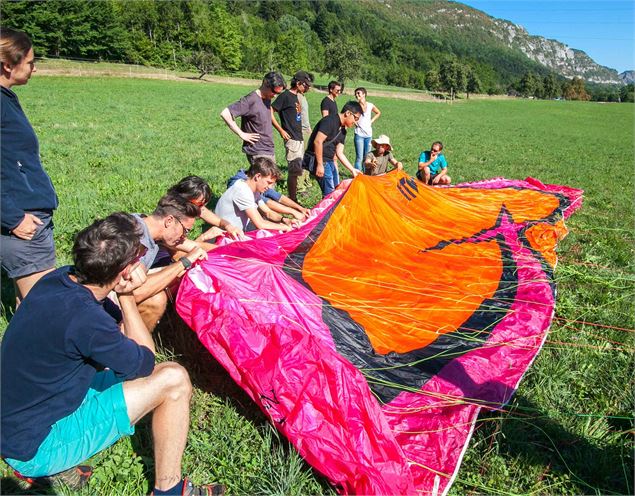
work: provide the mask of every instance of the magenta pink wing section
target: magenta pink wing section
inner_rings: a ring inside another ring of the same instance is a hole
[[[481,233],[482,236],[502,235],[517,265],[518,289],[510,310],[492,329],[486,342],[448,363],[418,390],[405,390],[385,405],[378,401],[361,372],[338,352],[329,327],[324,323],[322,309],[324,301],[293,277],[293,270],[301,271],[303,267],[289,267],[289,256],[301,243],[316,242],[310,238],[318,224],[328,221],[328,215],[348,189],[346,183],[313,210],[311,218],[299,229],[283,235],[258,234],[249,242],[227,243],[211,253],[208,260],[191,270],[182,283],[177,300],[177,311],[196,333],[204,345],[295,446],[301,455],[344,493],[369,494],[444,494],[449,489],[469,440],[480,408],[499,408],[508,401],[545,340],[554,309],[554,286],[545,265],[522,239],[523,226],[504,219],[493,233]],[[488,189],[513,187],[535,189],[562,194],[568,201],[564,217],[580,206],[582,192],[570,188],[543,184],[535,180],[511,181],[500,178],[459,186]]]

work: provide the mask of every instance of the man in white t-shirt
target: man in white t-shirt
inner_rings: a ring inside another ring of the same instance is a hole
[[[237,226],[242,226],[242,230],[265,229],[270,230],[287,231],[291,230],[291,220],[282,218],[282,222],[273,222],[263,218],[258,209],[259,206],[266,208],[260,195],[274,185],[281,174],[275,163],[267,157],[256,157],[251,166],[246,172],[247,180],[237,180],[220,198],[215,209],[216,214]]]

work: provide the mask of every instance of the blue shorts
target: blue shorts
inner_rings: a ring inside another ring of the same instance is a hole
[[[134,426],[130,424],[123,392],[123,385],[111,370],[97,373],[82,403],[77,410],[54,424],[33,458],[28,461],[21,461],[9,458],[4,459],[7,463],[21,474],[28,477],[40,477],[55,474],[76,466],[111,445],[120,438],[134,433]]]
[[[30,211],[44,223],[38,227],[34,236],[31,240],[25,240],[7,232],[3,228],[0,240],[0,254],[1,264],[10,279],[15,279],[46,270],[55,268],[56,263],[55,248],[53,234],[53,227],[52,212],[40,211]]]

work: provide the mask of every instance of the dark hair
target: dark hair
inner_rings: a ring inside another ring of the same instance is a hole
[[[291,84],[291,88],[295,88],[298,83],[302,83],[310,87],[314,83],[314,78],[313,74],[303,71],[299,71],[292,77]]]
[[[32,43],[29,37],[26,33],[9,28],[4,27],[0,27],[0,62],[9,64],[14,66],[20,63],[32,47]]]
[[[330,81],[328,85],[328,90],[329,92],[335,88],[337,86],[342,86],[340,82],[336,81],[332,80],[334,81]]]
[[[75,274],[79,283],[84,284],[95,284],[103,286],[114,281],[117,276],[127,265],[133,261],[139,252],[140,240],[143,233],[142,228],[133,216],[126,213],[114,213],[103,219],[97,220],[76,234],[72,251],[75,269]]]
[[[250,178],[253,178],[256,174],[260,174],[265,177],[270,176],[274,177],[276,180],[281,177],[281,172],[274,161],[266,157],[256,157],[253,162],[249,169],[246,171],[246,175]]]
[[[172,216],[180,220],[187,218],[196,218],[200,216],[201,209],[199,206],[195,205],[183,196],[179,194],[168,192],[159,201],[152,215],[153,217],[160,218],[164,218],[168,216]]]
[[[209,185],[205,180],[198,176],[192,175],[183,178],[179,182],[168,189],[167,193],[183,196],[187,200],[191,202],[201,197],[203,197],[205,204],[208,203],[212,195],[211,189]]]
[[[363,93],[366,97],[367,93],[367,90],[363,87],[359,87],[355,89],[354,94],[358,92],[358,91],[363,92]]]
[[[286,83],[283,77],[280,73],[276,72],[269,72],[264,76],[262,84],[267,88],[273,91],[277,87],[281,87],[286,89]]]
[[[342,113],[349,111],[354,114],[362,114],[363,110],[359,102],[350,100],[352,101],[349,101],[342,107],[341,112]]]
[[[443,143],[440,141],[434,141],[431,146],[431,151],[433,147],[434,149],[434,145],[439,145],[441,151],[442,149],[443,151]]]

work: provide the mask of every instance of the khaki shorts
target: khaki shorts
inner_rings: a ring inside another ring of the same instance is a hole
[[[286,158],[287,162],[291,162],[298,159],[302,159],[304,155],[304,142],[290,139],[285,142]]]

